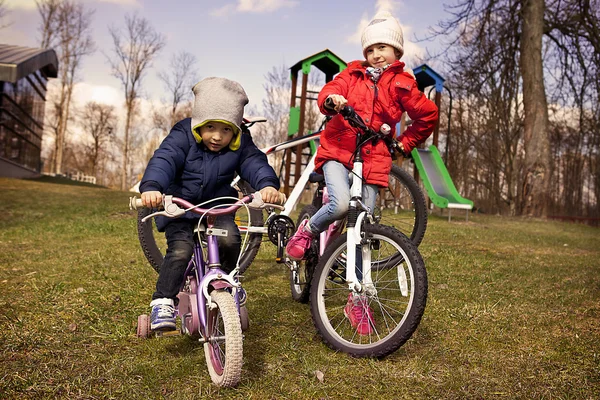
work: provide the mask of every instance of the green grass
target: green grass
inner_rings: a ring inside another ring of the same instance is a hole
[[[383,360],[355,359],[326,348],[315,333],[308,307],[291,300],[285,268],[273,262],[274,246],[266,242],[243,282],[249,294],[250,329],[245,335],[243,377],[236,389],[218,389],[210,383],[201,345],[184,336],[146,340],[135,338],[137,315],[146,313],[157,275],[146,263],[137,243],[134,213],[127,210],[129,193],[87,187],[0,178],[0,399],[78,398],[267,399],[414,399],[426,398],[587,399],[600,398],[600,231],[596,228],[564,223],[474,215],[467,224],[457,216],[449,224],[445,217],[432,216],[421,250],[429,273],[429,298],[424,317],[414,337],[395,353]],[[316,378],[315,370],[325,373],[323,383]]]

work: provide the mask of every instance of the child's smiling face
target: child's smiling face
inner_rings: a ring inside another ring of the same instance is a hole
[[[234,136],[234,131],[230,125],[216,121],[210,121],[199,128],[202,141],[208,149],[214,152],[218,152],[230,144]]]
[[[386,44],[378,43],[370,46],[365,50],[366,58],[368,64],[372,67],[376,68],[380,68],[392,63],[400,58],[397,56],[397,50]]]

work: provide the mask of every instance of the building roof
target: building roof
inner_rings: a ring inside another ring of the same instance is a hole
[[[53,78],[57,77],[58,65],[58,60],[54,49],[29,48],[5,44],[0,44],[0,81],[5,81],[14,83],[32,73],[41,70],[46,77]]]

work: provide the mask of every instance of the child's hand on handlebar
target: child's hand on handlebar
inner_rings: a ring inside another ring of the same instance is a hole
[[[340,112],[344,106],[346,106],[348,102],[346,98],[344,96],[340,95],[333,94],[328,96],[325,102],[325,107],[335,111],[336,112]]]
[[[274,204],[278,204],[283,205],[286,199],[285,194],[280,192],[273,187],[266,187],[262,189],[261,188],[260,193],[261,193],[263,202],[268,203]]]
[[[151,208],[156,208],[162,204],[163,198],[162,193],[158,191],[150,191],[142,193],[141,194],[141,198],[143,206]]]

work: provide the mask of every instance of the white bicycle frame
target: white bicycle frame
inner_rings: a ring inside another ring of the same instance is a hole
[[[347,249],[346,272],[346,282],[348,283],[349,289],[355,292],[363,292],[370,293],[374,287],[371,275],[371,254],[368,246],[362,246],[362,270],[363,276],[362,285],[358,280],[356,274],[356,246],[361,245],[362,235],[361,227],[364,219],[368,214],[364,210],[360,212],[354,227],[346,227],[347,231]],[[316,152],[310,159],[308,163],[297,182],[295,182],[294,187],[284,205],[284,210],[280,211],[280,215],[289,216],[299,200],[309,179],[310,174],[314,171]],[[314,134],[309,136],[304,137],[261,149],[261,151],[267,154],[284,150],[306,143],[319,137],[319,135]],[[362,179],[352,179],[351,192],[351,198],[357,198],[362,205]],[[240,231],[245,231],[251,233],[267,234],[269,229],[265,226],[258,227],[256,226],[239,226]],[[363,162],[354,162],[352,175],[362,177]],[[238,176],[232,181],[231,186],[233,187],[242,179]],[[357,203],[355,206],[360,207]]]
[[[316,152],[310,159],[307,165],[297,181],[295,182],[294,187],[287,199],[284,205],[284,209],[278,214],[282,215],[289,216],[298,202],[306,185],[308,182],[310,174],[314,171]],[[319,135],[312,134],[314,135],[307,136],[261,149],[265,154],[268,154],[288,149],[308,142],[317,139]],[[261,227],[251,226],[247,227],[239,226],[241,231],[245,230],[250,233],[256,233],[267,234],[268,230],[266,226]],[[241,178],[238,176],[232,181],[231,186],[233,187],[238,183]]]
[[[359,293],[363,291],[368,292],[372,291],[374,287],[371,275],[371,254],[368,246],[362,246],[361,244],[362,238],[362,223],[364,219],[369,214],[364,210],[359,213],[355,226],[351,227],[346,227],[347,236],[346,241],[346,281],[350,290]],[[351,200],[351,207],[362,207],[362,179],[352,179],[351,191],[351,199],[358,199],[356,200]],[[356,252],[355,250],[357,245],[361,245],[362,266],[363,281],[362,286],[356,275]],[[363,162],[354,162],[352,173],[353,177],[362,177],[362,172]]]

